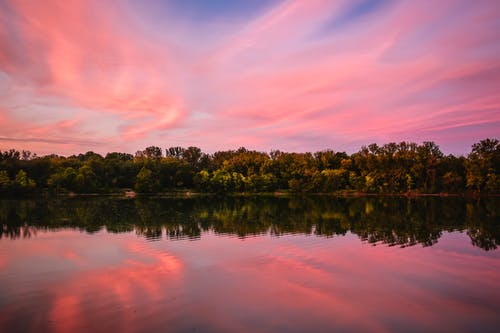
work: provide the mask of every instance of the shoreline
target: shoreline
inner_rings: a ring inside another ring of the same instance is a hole
[[[199,192],[190,190],[143,193],[133,191],[129,189],[124,189],[105,193],[86,193],[64,192],[54,193],[47,191],[37,193],[13,195],[8,197],[13,199],[39,197],[60,198],[95,197],[111,197],[132,199],[139,197],[153,197],[178,198],[201,197],[222,197],[226,196],[235,197],[249,197],[260,196],[264,197],[268,196],[277,197],[297,197],[318,196],[346,198],[383,197],[403,197],[410,198],[433,197],[439,197],[443,198],[450,197],[474,198],[495,197],[500,197],[500,193],[477,193],[473,192],[451,193],[441,192],[443,193],[420,193],[416,192],[398,193],[371,193],[352,191],[345,191],[333,193],[318,193],[278,191],[270,192],[233,192],[227,193],[205,192]],[[0,200],[6,197],[0,196]]]

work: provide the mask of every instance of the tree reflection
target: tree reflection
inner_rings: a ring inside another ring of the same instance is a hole
[[[242,238],[265,234],[276,236],[293,233],[330,237],[344,235],[348,232],[355,234],[363,241],[373,244],[384,244],[403,247],[416,245],[431,246],[437,243],[444,231],[466,231],[473,245],[486,250],[496,249],[500,238],[500,198],[484,198],[473,201],[462,198],[406,198],[392,197],[342,198],[326,196],[306,196],[288,197],[257,196],[249,197],[141,198],[135,199],[100,198],[75,198],[40,200],[0,200],[0,238],[15,238],[31,237],[41,230],[55,230],[68,227],[91,233],[105,229],[110,233],[132,232],[151,240],[160,240],[164,236],[170,240],[189,238],[196,239],[202,237],[204,232],[219,234],[235,235]]]

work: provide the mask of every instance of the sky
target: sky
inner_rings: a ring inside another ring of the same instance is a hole
[[[298,1],[284,0],[153,0],[149,1],[49,0],[0,0],[0,151],[12,148],[28,150],[41,155],[54,153],[64,155],[93,151],[103,154],[110,151],[133,152],[152,145],[167,148],[173,146],[197,146],[206,152],[244,147],[268,152],[275,149],[298,152],[330,149],[351,153],[370,143],[435,141],[445,153],[467,154],[472,144],[486,138],[500,138],[500,0],[475,1],[317,0]]]

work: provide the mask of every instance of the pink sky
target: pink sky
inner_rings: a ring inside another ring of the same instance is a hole
[[[198,146],[207,152],[244,146],[256,150],[314,151],[328,148],[353,153],[363,144],[397,141],[436,141],[445,153],[466,154],[473,143],[488,137],[500,137],[500,3],[496,1],[450,1],[428,2],[383,0],[371,1],[266,1],[254,10],[236,6],[229,12],[224,7],[213,9],[199,1],[187,1],[180,7],[173,1],[151,1],[143,4],[133,1],[56,0],[38,1],[5,0],[0,5],[0,149],[25,149],[41,154],[57,153],[65,155],[92,150],[103,154],[109,151],[134,152],[147,146]]]

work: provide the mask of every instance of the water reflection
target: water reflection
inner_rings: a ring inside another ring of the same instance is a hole
[[[62,228],[77,228],[92,234],[104,228],[111,233],[134,232],[150,240],[169,239],[199,239],[203,232],[212,231],[218,234],[236,235],[241,238],[268,233],[275,236],[293,233],[330,237],[351,232],[364,241],[375,244],[380,243],[403,247],[417,245],[430,246],[439,241],[443,231],[465,230],[473,245],[486,250],[496,249],[500,238],[500,198],[487,198],[473,201],[460,198],[339,198],[318,196],[289,198],[265,197],[199,198],[165,199],[119,199],[113,198],[30,200],[0,200],[0,238],[5,237],[12,239],[35,236],[39,230],[56,230]]]
[[[493,198],[473,202],[457,198],[388,199],[376,198],[340,199],[324,197],[272,198],[249,198],[127,199],[66,199],[43,201],[1,201],[0,206],[1,237],[0,242],[0,327],[7,332],[282,332],[496,332],[500,324],[500,251],[493,250],[498,244],[498,202]],[[380,243],[396,246],[368,246]]]

